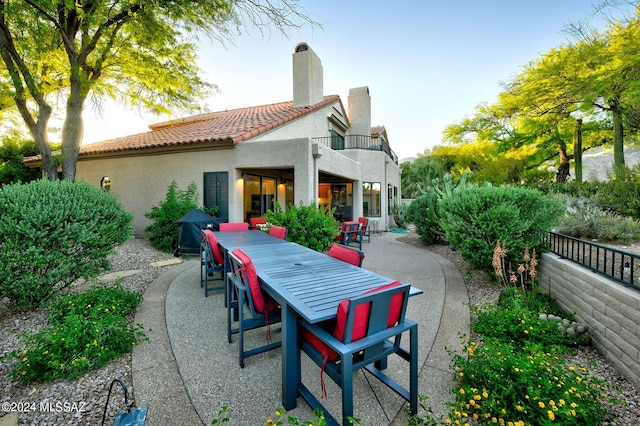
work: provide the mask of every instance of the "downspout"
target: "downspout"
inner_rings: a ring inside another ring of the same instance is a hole
[[[313,169],[313,202],[316,203],[318,202],[318,193],[319,177],[317,160],[322,154],[322,145],[316,142],[315,141],[312,145]]]
[[[389,218],[389,211],[391,211],[391,207],[389,204],[389,190],[388,186],[389,186],[387,179],[387,169],[389,161],[389,157],[388,157],[385,152],[384,157],[384,186],[386,193],[385,197],[387,201],[386,200],[387,207],[385,215],[385,231],[388,232],[390,223]]]

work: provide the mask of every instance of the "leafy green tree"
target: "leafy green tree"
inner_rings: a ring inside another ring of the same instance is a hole
[[[77,160],[83,136],[82,110],[88,97],[109,97],[158,112],[198,109],[197,102],[212,86],[200,77],[200,71],[196,65],[196,39],[201,34],[220,41],[232,39],[233,34],[248,23],[262,31],[273,25],[281,31],[307,23],[315,23],[305,16],[294,1],[177,0],[173,1],[143,0],[132,1],[84,0],[0,0],[0,106],[1,110],[11,98],[41,153],[44,172],[49,179],[58,179],[47,134],[50,118],[55,105],[51,103],[60,96],[66,99],[64,109],[66,113],[62,130],[62,166],[64,178],[74,180]]]
[[[22,160],[27,156],[37,155],[38,151],[37,147],[33,141],[21,140],[17,137],[12,137],[7,135],[0,140],[0,187],[6,184],[31,181],[37,179],[41,176],[41,172],[38,170],[31,169],[23,165]]]
[[[446,171],[443,164],[434,157],[426,156],[421,156],[414,160],[400,163],[401,173],[401,187],[402,193],[405,198],[418,198],[421,194],[421,189],[425,189],[430,186],[433,179],[442,177]]]

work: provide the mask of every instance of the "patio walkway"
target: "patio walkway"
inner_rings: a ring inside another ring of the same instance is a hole
[[[144,300],[134,320],[148,330],[149,341],[135,346],[132,356],[133,384],[137,406],[149,406],[147,425],[210,425],[222,406],[229,406],[229,425],[264,425],[267,418],[275,419],[275,410],[281,406],[281,349],[248,358],[244,369],[239,368],[237,341],[229,345],[226,336],[226,315],[223,292],[219,291],[205,297],[200,285],[199,260],[194,258],[174,267],[152,283],[144,295]],[[452,381],[449,366],[451,359],[445,348],[461,349],[460,333],[469,333],[468,297],[461,274],[450,261],[425,249],[398,241],[399,234],[387,233],[372,234],[370,244],[362,244],[365,255],[364,268],[421,288],[425,294],[410,299],[407,316],[419,324],[419,393],[428,396],[428,402],[437,416],[446,413],[444,402],[450,399],[449,391]],[[363,425],[405,425],[408,417],[403,411],[404,401],[366,373],[360,371],[354,379],[354,416],[361,419]],[[303,380],[317,396],[320,383],[319,369],[302,353]],[[337,419],[341,417],[341,390],[326,376],[328,400],[322,401]],[[408,378],[408,365],[391,357],[388,373],[398,379]],[[298,407],[287,413],[302,420],[314,420],[313,411],[298,397]],[[265,330],[261,329],[247,333],[246,346],[264,342]],[[274,340],[279,338],[280,324],[271,326]]]

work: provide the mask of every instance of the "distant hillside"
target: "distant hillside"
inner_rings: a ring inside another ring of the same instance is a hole
[[[598,147],[583,154],[583,180],[594,180],[603,181],[608,180],[612,173],[613,169],[613,150],[606,148]],[[625,166],[632,168],[640,162],[640,150],[629,147],[625,149]],[[572,160],[571,167],[571,177],[575,178],[574,164]]]

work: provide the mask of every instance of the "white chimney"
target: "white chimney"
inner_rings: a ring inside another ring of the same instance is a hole
[[[313,105],[320,102],[324,99],[323,88],[323,70],[321,62],[319,58],[315,53],[306,43],[302,42],[297,45],[293,57],[293,103],[294,107],[303,107]]]
[[[356,135],[371,136],[371,98],[369,94],[369,89],[366,87],[353,88],[349,90],[348,103],[348,113],[351,126],[349,132],[350,135]]]

